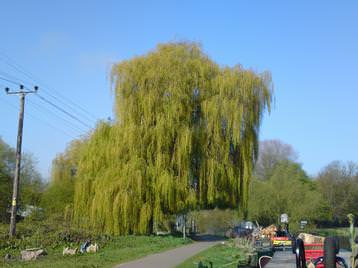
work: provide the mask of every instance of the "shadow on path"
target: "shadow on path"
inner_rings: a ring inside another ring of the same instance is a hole
[[[207,234],[197,234],[199,235],[194,235],[190,237],[193,241],[200,241],[211,242],[227,240],[227,239],[229,239],[224,236],[215,235]]]

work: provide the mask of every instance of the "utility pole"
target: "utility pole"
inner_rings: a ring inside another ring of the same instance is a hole
[[[21,154],[22,140],[23,128],[24,112],[25,98],[26,94],[32,93],[36,93],[38,89],[36,85],[33,90],[24,91],[24,86],[20,84],[20,91],[10,91],[9,87],[4,89],[8,95],[20,95],[20,106],[18,126],[18,130],[16,150],[16,161],[14,178],[13,185],[13,191],[11,207],[10,229],[9,232],[10,237],[14,236],[16,232],[16,220],[18,204],[17,199],[18,201],[19,189],[20,174],[21,162]]]

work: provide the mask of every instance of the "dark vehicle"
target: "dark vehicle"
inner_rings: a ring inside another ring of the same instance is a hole
[[[236,226],[228,231],[226,234],[227,237],[235,238],[238,237],[245,237],[250,235],[257,226],[253,223],[249,221],[243,221],[237,226]]]

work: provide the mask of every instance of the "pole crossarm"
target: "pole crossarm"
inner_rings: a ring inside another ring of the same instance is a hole
[[[26,88],[22,85],[20,85],[20,90],[18,91],[10,91],[10,89],[11,88],[7,87],[5,89],[6,94],[11,95],[17,95],[24,94],[37,93],[38,89],[38,88],[36,85],[33,90],[23,90]]]

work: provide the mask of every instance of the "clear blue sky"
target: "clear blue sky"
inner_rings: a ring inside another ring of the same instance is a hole
[[[6,56],[26,70],[52,94],[58,97],[58,92],[89,111],[98,119],[105,119],[112,115],[113,99],[110,92],[108,77],[111,63],[146,53],[161,42],[189,40],[201,42],[204,49],[212,59],[223,65],[234,65],[238,63],[258,71],[271,70],[275,87],[276,104],[270,116],[264,117],[260,139],[279,139],[292,145],[299,152],[299,160],[309,174],[314,175],[332,160],[352,160],[358,162],[358,66],[358,1],[125,1],[2,1],[0,12],[1,16],[0,39],[0,77],[10,74],[16,78],[31,82],[29,78],[5,63]],[[40,171],[48,177],[52,159],[57,153],[62,152],[71,138],[38,120],[47,121],[74,137],[84,133],[86,127],[75,121],[72,128],[67,123],[47,112],[45,107],[60,115],[35,96],[28,96],[27,101],[23,147],[26,152],[31,152],[38,158]],[[16,142],[18,97],[7,96],[0,90],[0,136],[14,147]],[[0,80],[0,86],[9,85]],[[43,96],[52,99],[43,92]]]

